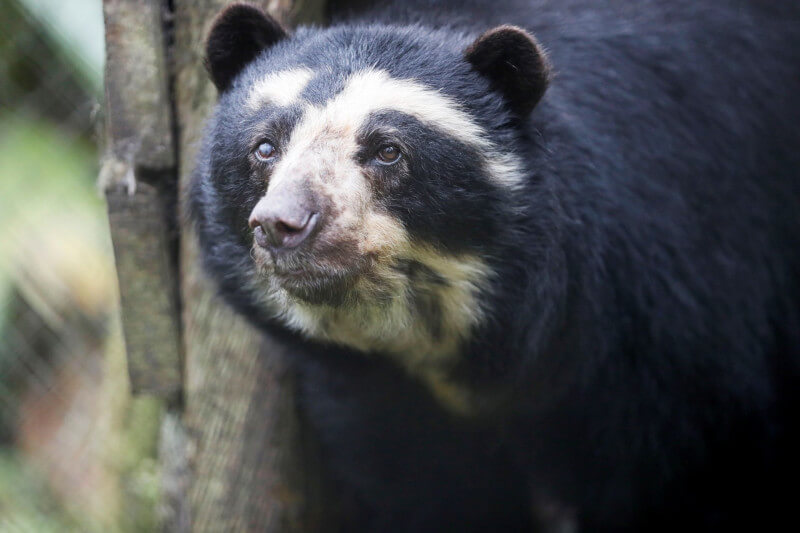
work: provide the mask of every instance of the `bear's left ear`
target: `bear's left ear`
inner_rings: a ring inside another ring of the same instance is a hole
[[[521,28],[508,25],[504,25],[488,30],[465,50],[465,57],[475,70],[489,79],[494,89],[504,95],[512,111],[520,117],[524,117],[531,112],[546,91],[550,78],[550,67],[545,54],[534,37]]]
[[[213,22],[206,42],[205,57],[205,64],[212,81],[220,93],[228,89],[238,73],[261,52],[288,36],[287,32],[277,21],[257,7],[249,4],[235,3],[220,12]]]

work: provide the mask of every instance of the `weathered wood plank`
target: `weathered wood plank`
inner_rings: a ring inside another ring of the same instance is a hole
[[[181,390],[180,325],[175,257],[176,236],[172,219],[176,159],[160,0],[104,0],[103,6],[106,28],[106,150],[99,182],[106,195],[121,295],[122,317],[132,389],[136,393],[150,393],[175,398]]]
[[[114,188],[106,192],[109,219],[119,281],[122,318],[127,351],[128,371],[134,393],[148,393],[170,398],[175,397],[181,389],[180,344],[174,289],[173,262],[170,258],[171,245],[165,230],[166,208],[157,188],[146,183],[138,183],[136,194],[130,195],[126,189]]]
[[[105,77],[107,116],[107,132],[111,142],[110,148],[117,159],[132,163],[136,167],[142,167],[150,169],[166,169],[175,167],[175,154],[172,130],[171,111],[162,20],[162,8],[160,0],[104,0],[103,4],[106,32],[106,58]]]

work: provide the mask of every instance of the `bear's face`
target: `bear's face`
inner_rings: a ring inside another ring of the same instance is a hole
[[[503,38],[489,32],[464,52],[466,44],[446,42],[440,33],[413,28],[366,27],[303,31],[290,38],[270,19],[250,6],[237,5],[222,13],[212,29],[207,52],[212,78],[222,94],[201,155],[200,174],[194,185],[194,198],[206,259],[226,287],[232,287],[259,312],[281,318],[288,325],[318,339],[330,340],[364,351],[388,352],[411,366],[444,364],[482,318],[482,303],[493,276],[489,258],[498,245],[507,222],[516,216],[515,194],[525,177],[523,165],[515,150],[514,112],[524,113],[541,94],[514,95],[506,71],[492,72],[493,61],[503,60]],[[529,43],[540,62],[541,83],[546,83],[546,66],[534,43],[518,30],[509,28],[515,47]]]

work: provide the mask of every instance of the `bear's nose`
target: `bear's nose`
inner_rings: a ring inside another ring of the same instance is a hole
[[[275,252],[285,249],[295,248],[305,241],[314,230],[319,220],[319,214],[311,210],[301,202],[281,201],[267,201],[267,197],[261,199],[252,212],[249,218],[249,225],[254,231],[254,237],[258,245]]]

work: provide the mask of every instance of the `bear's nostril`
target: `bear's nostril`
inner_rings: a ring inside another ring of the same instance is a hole
[[[278,233],[291,234],[299,232],[304,228],[307,223],[308,219],[307,219],[303,226],[298,227],[290,224],[283,221],[278,221],[275,225],[275,229]]]
[[[267,248],[270,246],[269,239],[269,234],[267,230],[260,224],[253,225],[253,233],[255,242],[262,248]]]

